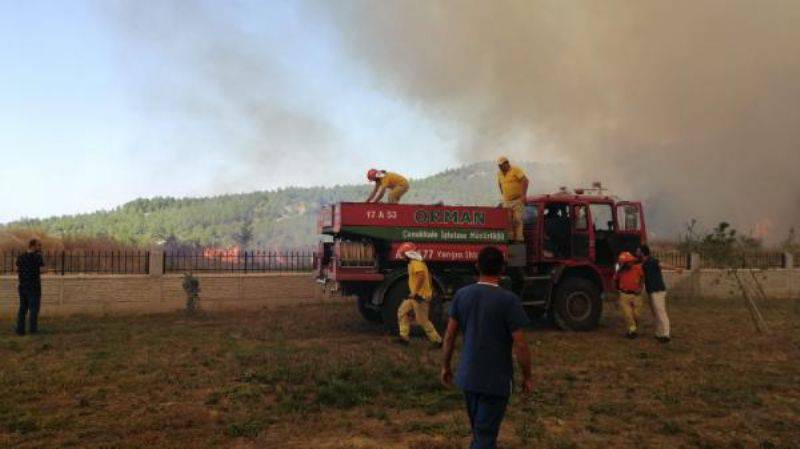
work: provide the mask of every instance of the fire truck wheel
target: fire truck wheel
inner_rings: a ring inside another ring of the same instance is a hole
[[[370,322],[379,324],[383,322],[383,317],[380,309],[374,307],[370,307],[369,303],[371,299],[371,295],[367,296],[359,295],[357,302],[358,310],[364,319]]]
[[[443,337],[446,330],[448,318],[448,313],[451,303],[449,302],[443,302],[439,297],[435,297],[431,303],[430,307],[429,316],[430,321],[433,323],[439,334]]]
[[[530,320],[536,320],[541,318],[545,315],[546,309],[543,307],[534,307],[528,306],[530,307],[525,307],[525,311]]]
[[[395,281],[385,293],[384,300],[381,310],[384,326],[387,332],[392,335],[398,335],[399,330],[398,323],[397,312],[401,303],[409,297],[409,289],[407,283],[407,278],[401,277]]]
[[[561,330],[588,331],[596,327],[602,312],[602,301],[600,293],[595,284],[587,279],[576,277],[571,277],[566,279],[558,286],[552,306],[553,317],[556,324]]]

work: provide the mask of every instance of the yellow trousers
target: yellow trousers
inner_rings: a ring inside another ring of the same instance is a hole
[[[523,228],[523,221],[524,199],[517,199],[519,200],[503,201],[503,207],[511,211],[511,221],[512,231],[511,240],[514,241],[520,242],[524,241]]]
[[[399,203],[400,200],[403,195],[408,192],[410,186],[406,185],[404,186],[398,186],[391,189],[388,196],[388,203],[393,204]]]
[[[443,341],[433,325],[430,321],[428,316],[429,312],[429,301],[419,302],[410,298],[402,302],[398,309],[398,317],[399,333],[402,338],[408,339],[410,335],[410,318],[409,314],[413,311],[415,317],[416,323],[420,325],[424,330],[427,336],[430,341],[438,343]]]
[[[638,325],[640,313],[642,306],[642,299],[640,294],[632,294],[620,292],[619,303],[626,322],[628,332],[636,332],[638,329]]]

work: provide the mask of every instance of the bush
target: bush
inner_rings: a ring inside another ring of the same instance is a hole
[[[184,276],[182,286],[187,296],[186,309],[186,313],[189,315],[193,315],[197,313],[200,307],[199,302],[199,297],[200,289],[199,280],[190,273],[185,273]]]
[[[679,248],[682,252],[691,253],[698,253],[708,266],[723,268],[740,266],[746,256],[764,253],[761,239],[746,235],[742,235],[727,222],[721,222],[709,232],[702,235],[697,231],[698,222],[693,219],[687,224],[685,233],[680,240]]]

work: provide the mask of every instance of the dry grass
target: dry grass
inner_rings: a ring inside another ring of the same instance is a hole
[[[41,448],[83,447],[100,448],[309,448],[465,448],[468,428],[459,393],[440,389],[437,380],[439,353],[418,340],[409,348],[395,346],[378,329],[361,321],[351,304],[329,304],[250,313],[226,313],[191,319],[176,314],[125,318],[94,318],[44,319],[43,335],[19,338],[5,331],[0,337],[0,447]],[[505,448],[796,448],[800,429],[800,304],[778,300],[762,305],[773,332],[768,336],[756,336],[741,301],[674,300],[671,304],[676,340],[664,346],[647,337],[632,342],[621,338],[618,312],[609,306],[601,330],[584,334],[562,333],[539,324],[530,329],[538,388],[534,395],[514,398],[500,438]]]

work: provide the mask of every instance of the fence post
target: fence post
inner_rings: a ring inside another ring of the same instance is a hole
[[[159,246],[152,246],[150,250],[148,264],[149,262],[148,272],[151,277],[160,277],[163,275],[165,267],[164,266],[165,255],[163,247]]]
[[[65,272],[66,251],[62,251],[61,254],[61,275],[64,276]]]
[[[690,253],[689,258],[689,270],[694,271],[694,270],[698,270],[700,269],[702,264],[702,260],[700,254],[696,253]]]
[[[782,264],[784,269],[790,269],[794,268],[794,256],[793,254],[788,252],[784,252],[783,255],[783,264]]]

